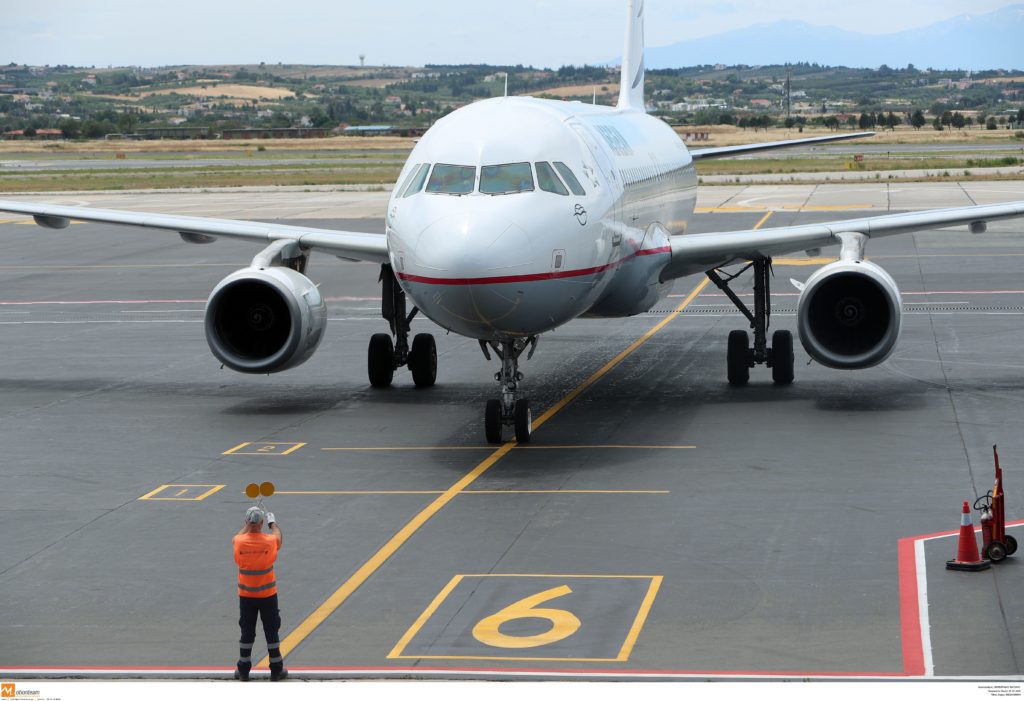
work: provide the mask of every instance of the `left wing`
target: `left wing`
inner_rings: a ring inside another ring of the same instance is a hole
[[[741,231],[673,236],[671,240],[671,260],[661,273],[661,280],[665,281],[696,273],[700,273],[735,262],[750,260],[761,257],[772,257],[840,243],[839,234],[857,233],[873,238],[931,229],[968,225],[973,233],[985,232],[987,222],[1024,216],[1024,200],[1010,203],[896,214],[825,223]]]
[[[246,221],[123,211],[0,200],[0,211],[31,215],[40,226],[56,229],[65,228],[74,220],[141,227],[178,232],[184,240],[193,243],[210,243],[220,237],[251,241],[265,246],[280,240],[294,240],[303,248],[323,251],[347,259],[385,264],[389,260],[385,235]]]
[[[691,157],[695,160],[727,157],[760,151],[835,142],[874,136],[877,132],[860,132],[857,133],[781,141],[699,149],[690,151]]]

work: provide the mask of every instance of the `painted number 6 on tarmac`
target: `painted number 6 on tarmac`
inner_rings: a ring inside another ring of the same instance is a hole
[[[575,615],[568,611],[560,609],[535,607],[546,602],[573,593],[569,586],[562,585],[522,599],[483,619],[473,627],[472,634],[480,642],[489,646],[508,649],[520,649],[533,648],[558,642],[571,636],[580,628],[581,622]],[[502,625],[514,619],[536,618],[548,620],[551,624],[551,629],[544,633],[526,636],[508,635],[498,630]]]

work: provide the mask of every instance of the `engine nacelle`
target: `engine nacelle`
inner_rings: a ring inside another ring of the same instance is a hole
[[[207,301],[205,315],[205,333],[211,351],[225,365],[238,372],[256,374],[276,373],[301,365],[313,355],[323,336],[327,315],[326,304],[315,284],[302,274],[285,267],[250,268],[232,273],[217,285]]]
[[[857,369],[871,367],[883,362],[893,351],[901,328],[902,303],[897,285],[887,272],[871,262],[856,260],[842,260],[819,269],[806,282],[798,304],[798,333],[804,348],[813,359],[830,368],[843,369]]]

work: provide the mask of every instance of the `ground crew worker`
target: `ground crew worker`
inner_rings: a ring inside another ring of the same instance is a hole
[[[257,617],[261,618],[266,639],[270,664],[270,681],[277,681],[287,677],[287,671],[283,666],[279,639],[280,619],[274,566],[282,541],[282,534],[273,513],[266,513],[258,506],[253,506],[246,511],[243,528],[233,538],[234,559],[239,568],[238,587],[240,613],[239,624],[241,629],[239,658],[234,676],[237,680],[248,681],[251,667],[251,653],[255,641]],[[263,533],[264,519],[268,525],[270,533]]]

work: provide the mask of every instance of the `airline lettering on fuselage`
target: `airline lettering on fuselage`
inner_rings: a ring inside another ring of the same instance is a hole
[[[627,157],[633,155],[633,151],[628,142],[617,128],[607,125],[603,125],[597,124],[595,128],[616,155]]]

